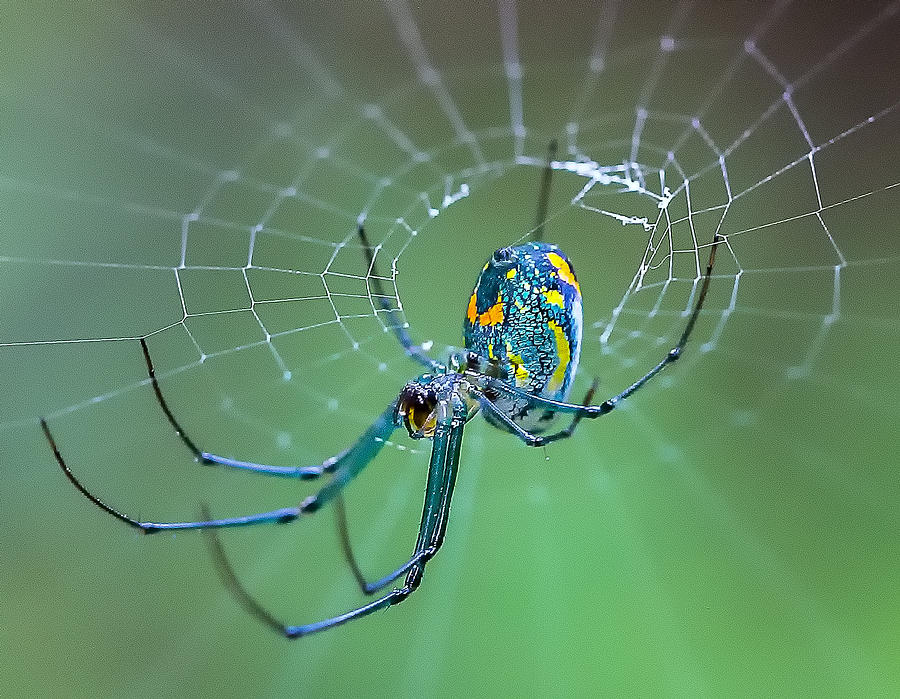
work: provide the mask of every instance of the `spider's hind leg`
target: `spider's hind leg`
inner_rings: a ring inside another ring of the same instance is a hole
[[[711,244],[708,261],[692,311],[678,341],[656,365],[629,386],[615,395],[596,405],[577,404],[554,400],[513,387],[494,377],[483,378],[485,385],[493,390],[528,400],[536,407],[542,407],[551,412],[573,413],[582,417],[595,418],[608,414],[622,401],[628,398],[643,387],[667,367],[679,359],[692,333],[705,301],[709,289],[717,248],[725,239],[716,234]],[[488,400],[484,406],[503,421],[511,423],[508,417],[503,414]],[[517,426],[512,430],[531,445],[531,435]],[[539,440],[535,444],[542,444]]]
[[[518,437],[529,446],[544,446],[558,440],[571,437],[578,425],[585,416],[586,412],[575,412],[569,425],[565,428],[549,435],[536,435],[522,428],[503,412],[487,397],[482,396],[480,400],[482,408],[498,418],[509,430],[513,434]],[[595,378],[582,401],[582,406],[590,405],[599,383]]]
[[[579,424],[585,415],[582,411],[574,414],[571,422],[567,427],[553,434],[535,437],[539,442],[533,446],[542,446],[558,440],[571,437]],[[596,392],[599,381],[595,378],[585,395],[582,401],[583,406],[590,405]]]

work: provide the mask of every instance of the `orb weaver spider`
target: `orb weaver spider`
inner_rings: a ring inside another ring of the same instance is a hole
[[[82,484],[64,460],[45,418],[39,422],[61,470],[77,490],[101,510],[145,533],[173,530],[220,528],[291,522],[334,502],[342,550],[363,593],[370,596],[405,575],[404,583],[372,602],[316,623],[286,626],[258,603],[237,578],[215,533],[210,537],[211,549],[221,577],[234,596],[250,613],[288,638],[296,638],[340,625],[402,602],[420,586],[427,562],[438,552],[444,540],[458,467],[464,427],[480,410],[490,424],[521,439],[527,446],[542,446],[571,436],[582,419],[604,416],[681,356],[703,305],[720,237],[714,237],[698,296],[677,344],[649,371],[623,391],[599,404],[591,404],[597,385],[594,381],[580,404],[566,402],[579,362],[582,337],[582,307],[580,286],[568,257],[556,246],[542,242],[543,228],[556,144],[552,141],[540,184],[534,242],[498,249],[483,267],[468,303],[464,323],[465,349],[452,353],[446,365],[431,357],[423,346],[414,344],[403,325],[391,328],[405,353],[428,370],[408,384],[352,446],[314,466],[279,466],[236,460],[201,450],[182,428],[164,398],[145,338],[140,339],[150,383],[162,412],[197,461],[269,475],[308,480],[331,476],[323,487],[297,505],[260,513],[213,519],[204,505],[200,521],[160,522],[134,519],[103,501]],[[412,439],[429,439],[433,443],[428,470],[422,518],[413,555],[397,569],[372,583],[365,580],[351,548],[341,490],[377,456],[383,445],[402,423]],[[375,254],[361,223],[357,230],[369,267],[369,277],[383,312],[391,311],[375,269]],[[557,414],[573,416],[567,427],[545,435]]]

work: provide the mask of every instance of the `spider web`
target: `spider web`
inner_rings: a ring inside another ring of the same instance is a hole
[[[684,74],[705,44],[683,33],[697,9],[689,2],[670,7],[657,42],[631,43],[617,53],[612,45],[624,9],[615,1],[602,5],[579,79],[564,84],[570,99],[558,102],[555,129],[528,127],[515,3],[498,6],[502,67],[491,66],[482,89],[508,98],[479,119],[492,125],[474,129],[450,88],[472,74],[444,76],[429,54],[417,19],[406,3],[388,3],[388,17],[416,78],[378,101],[355,102],[310,48],[290,33],[290,22],[274,4],[261,7],[256,20],[274,43],[288,45],[315,88],[292,119],[281,119],[241,95],[237,87],[197,66],[203,61],[180,46],[163,56],[161,36],[131,39],[164,65],[191,65],[194,84],[269,132],[226,169],[114,123],[72,119],[74,134],[109,139],[103,158],[151,162],[153,176],[172,177],[185,187],[177,196],[135,173],[122,190],[149,189],[153,197],[110,197],[89,176],[64,188],[9,172],[1,180],[9,207],[24,214],[2,257],[10,301],[28,292],[40,317],[7,311],[1,347],[20,361],[15,348],[133,341],[182,335],[190,347],[167,369],[172,375],[230,355],[265,348],[276,373],[288,383],[304,362],[292,340],[325,328],[331,331],[324,361],[354,352],[384,372],[387,359],[365,348],[395,324],[411,327],[400,282],[419,273],[403,256],[409,247],[427,245],[437,218],[513,169],[543,165],[542,144],[557,136],[564,147],[553,168],[575,176],[555,184],[565,195],[548,216],[556,230],[570,224],[572,209],[597,215],[578,221],[579,233],[609,243],[607,219],[625,227],[618,236],[645,249],[623,260],[634,274],[607,318],[595,319],[585,352],[617,353],[630,365],[641,343],[670,343],[677,321],[658,330],[657,316],[686,316],[714,232],[728,241],[715,273],[731,285],[730,294],[718,293],[718,321],[700,345],[704,352],[715,348],[734,312],[792,316],[817,326],[785,368],[794,375],[808,374],[841,312],[841,274],[848,266],[896,263],[892,250],[855,249],[859,234],[850,226],[895,198],[897,168],[872,160],[871,152],[897,123],[894,85],[877,85],[835,114],[822,113],[822,90],[877,55],[892,28],[897,4],[878,7],[820,55],[785,56],[776,25],[791,3],[778,2],[750,20],[743,39],[716,41],[707,65],[687,83]],[[21,255],[40,241],[28,229],[48,222],[28,216],[39,205],[72,233],[67,254]],[[814,309],[793,307],[796,295],[746,301],[741,288],[780,275],[806,287]],[[333,134],[301,134],[297,125],[310,111],[337,109],[346,114]],[[132,382],[49,411],[52,418],[147,383],[139,376]],[[363,222],[377,233],[376,268],[367,269],[354,229]],[[446,132],[425,142],[414,131],[422,102]],[[458,306],[472,274],[467,270],[439,307],[441,313]],[[493,238],[480,252],[526,238],[532,225]],[[33,423],[34,413],[16,416],[6,411],[3,428]],[[457,339],[455,321],[434,348],[439,355]],[[383,311],[372,282],[378,274],[393,311]],[[390,162],[377,166],[358,154],[390,150]],[[127,301],[146,304],[144,317],[120,312]],[[576,250],[580,271],[593,260]],[[80,290],[66,300],[58,298],[71,285]],[[22,99],[22,111],[43,108]],[[335,409],[334,399],[317,397]]]
[[[538,180],[550,139],[560,141],[545,235],[569,253],[585,290],[585,348],[579,386],[598,373],[613,390],[656,360],[677,338],[693,303],[714,234],[723,238],[708,299],[680,371],[662,376],[662,388],[688,380],[715,354],[763,376],[772,394],[792,379],[814,380],[837,327],[897,332],[897,314],[889,293],[900,262],[895,223],[900,185],[895,143],[900,121],[896,48],[898,2],[857,3],[841,8],[782,0],[733,6],[729,17],[689,1],[638,7],[613,0],[566,10],[580,20],[542,26],[538,9],[507,0],[450,13],[390,0],[368,12],[365,28],[347,8],[326,19],[302,16],[279,3],[242,4],[227,18],[205,9],[191,22],[158,8],[141,15],[110,13],[109,24],[126,27],[125,49],[97,49],[92,72],[73,89],[58,58],[46,58],[54,79],[0,92],[13,118],[0,179],[4,216],[0,253],[0,368],[5,384],[0,430],[12,441],[35,432],[40,414],[74,432],[130,413],[129,431],[174,443],[153,409],[137,340],[146,337],[161,380],[177,411],[226,454],[251,439],[260,458],[321,460],[331,445],[302,443],[308,434],[339,419],[348,426],[333,443],[356,433],[417,369],[397,348],[390,330],[399,324],[440,357],[459,340],[464,301],[487,254],[531,235]],[[752,423],[760,394],[736,402],[730,419]],[[368,266],[355,231],[363,222],[377,254]],[[359,33],[368,39],[356,58],[339,48]],[[445,37],[472,36],[463,56]],[[678,438],[657,433],[658,452],[665,453]],[[101,458],[95,477],[116,458],[110,449]],[[393,448],[416,455],[409,442],[399,439]],[[772,343],[772,326],[786,336]]]

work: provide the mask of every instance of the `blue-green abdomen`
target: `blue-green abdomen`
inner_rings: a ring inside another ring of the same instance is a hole
[[[544,243],[528,243],[498,250],[483,268],[469,302],[464,323],[465,347],[491,364],[496,363],[502,379],[513,386],[557,400],[566,400],[579,362],[582,338],[582,304],[580,288],[569,260],[557,246]],[[541,432],[552,420],[541,410],[530,410],[526,402],[499,395],[494,402],[523,428],[533,432]],[[494,425],[497,420],[486,415]]]

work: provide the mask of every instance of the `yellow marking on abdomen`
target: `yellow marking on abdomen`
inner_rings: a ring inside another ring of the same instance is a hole
[[[511,342],[506,342],[507,353],[507,357],[514,370],[514,376],[517,387],[522,387],[528,385],[528,379],[530,375],[528,371],[524,366],[523,360],[521,356],[516,354],[511,351],[512,347]]]
[[[563,257],[556,253],[550,252],[546,256],[553,266],[557,268],[560,279],[573,286],[581,295],[580,286],[572,270],[568,263]]]
[[[562,385],[565,379],[566,371],[571,358],[570,345],[563,328],[553,320],[548,320],[548,326],[554,334],[556,342],[558,364],[546,386],[545,392],[556,392]]]
[[[548,303],[552,305],[556,305],[564,309],[564,299],[561,293],[557,290],[551,290],[543,292]]]

